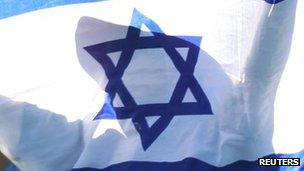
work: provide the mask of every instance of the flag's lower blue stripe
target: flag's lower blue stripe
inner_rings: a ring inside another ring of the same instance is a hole
[[[285,0],[265,0],[267,3],[274,4],[284,1]]]
[[[89,168],[84,168],[74,169],[71,171],[144,171],[202,171],[245,171],[243,170],[250,171],[287,171],[285,170],[292,171],[300,171],[304,170],[304,149],[302,152],[294,154],[274,154],[263,157],[264,158],[301,158],[301,166],[258,166],[258,160],[254,161],[237,161],[233,163],[223,167],[217,167],[206,163],[197,159],[193,158],[187,158],[181,161],[175,162],[138,162],[133,161],[116,164],[103,169]]]
[[[101,0],[51,0],[53,1],[47,0],[1,0],[0,3],[0,19],[16,15],[45,8],[53,7],[61,5],[71,4],[80,3],[92,2],[103,1]]]

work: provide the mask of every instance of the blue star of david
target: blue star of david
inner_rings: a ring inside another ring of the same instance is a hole
[[[111,100],[110,104],[106,103],[94,119],[104,119],[105,110],[110,111],[114,109],[116,115],[116,119],[126,119],[131,118],[134,125],[141,139],[143,149],[147,150],[151,145],[166,128],[174,117],[180,115],[209,115],[213,114],[210,103],[203,90],[194,76],[194,70],[197,62],[200,49],[199,45],[202,37],[188,36],[181,36],[177,37],[164,34],[157,24],[140,13],[135,8],[132,18],[131,25],[128,29],[127,34],[125,39],[114,40],[85,47],[84,48],[103,68],[109,81],[104,90],[109,94]],[[126,69],[132,61],[132,57],[135,50],[140,49],[149,49],[152,48],[163,48],[180,74],[179,78],[175,87],[172,95],[168,103],[162,103],[138,105],[122,81],[122,77]],[[153,36],[140,37],[140,28],[144,23],[152,32]],[[197,102],[183,102],[183,99],[186,94],[187,89],[190,89],[196,101]],[[121,55],[116,66],[108,55],[110,53],[117,52],[121,50]],[[119,94],[124,107],[112,107],[115,94]],[[190,48],[185,61],[175,48]],[[161,116],[150,128],[146,119],[147,116]]]

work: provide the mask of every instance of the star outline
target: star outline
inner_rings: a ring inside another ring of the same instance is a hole
[[[195,67],[197,63],[200,50],[199,45],[201,41],[201,37],[193,36],[170,36],[163,33],[159,26],[150,19],[143,15],[135,9],[133,12],[132,20],[125,39],[114,40],[85,47],[84,48],[104,69],[109,82],[106,86],[105,90],[110,96],[112,107],[115,95],[118,94],[120,97],[124,107],[114,107],[118,119],[124,119],[131,118],[134,125],[141,138],[143,149],[147,150],[149,147],[168,126],[174,116],[183,115],[211,115],[213,114],[209,100],[203,90],[194,76]],[[138,105],[124,84],[122,80],[124,72],[130,63],[135,50],[138,49],[146,49],[150,48],[163,48],[180,74],[172,95],[168,103],[148,104]],[[114,64],[111,59],[107,54],[118,51],[122,51],[116,66]],[[141,28],[144,23],[151,31],[153,36],[140,37]],[[197,102],[183,102],[183,99],[188,89],[190,90]],[[151,127],[149,127],[145,117],[148,116],[161,116]],[[185,60],[183,58],[175,48],[178,48],[183,47],[189,48],[187,56]],[[102,119],[102,109],[94,119],[95,120]],[[184,37],[194,40],[195,44],[182,38]]]

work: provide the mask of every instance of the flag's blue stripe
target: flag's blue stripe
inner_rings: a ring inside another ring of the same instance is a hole
[[[258,160],[254,161],[238,161],[223,167],[217,167],[206,163],[197,159],[193,158],[187,158],[181,161],[175,162],[135,162],[133,161],[116,164],[103,169],[87,168],[74,169],[71,171],[144,171],[202,171],[245,171],[243,170],[250,171],[304,171],[304,149],[302,152],[294,154],[274,154],[263,157],[264,158],[301,158],[301,166],[258,166]]]
[[[284,1],[285,0],[265,0],[267,3],[274,4]]]
[[[80,3],[92,2],[103,1],[101,0],[0,0],[0,19],[1,19],[12,16],[28,12],[33,11],[40,9],[58,6],[61,5],[71,4]]]
[[[103,1],[101,0],[0,0],[0,19],[6,18],[12,16],[28,12],[33,11],[40,9],[58,6],[61,5],[71,4],[80,3],[92,2]],[[273,4],[279,3],[280,2],[285,0],[263,0],[268,3]]]

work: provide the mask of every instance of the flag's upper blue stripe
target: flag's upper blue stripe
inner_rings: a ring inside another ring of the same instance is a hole
[[[6,18],[12,16],[28,12],[33,11],[40,9],[58,6],[61,5],[72,4],[79,3],[92,2],[103,1],[101,0],[50,0],[1,0],[0,3],[0,19]],[[273,4],[279,3],[280,2],[285,0],[263,0],[268,3]]]
[[[1,0],[0,3],[0,19],[16,15],[45,8],[53,7],[61,5],[72,4],[79,3],[92,2],[103,1],[101,0]]]

